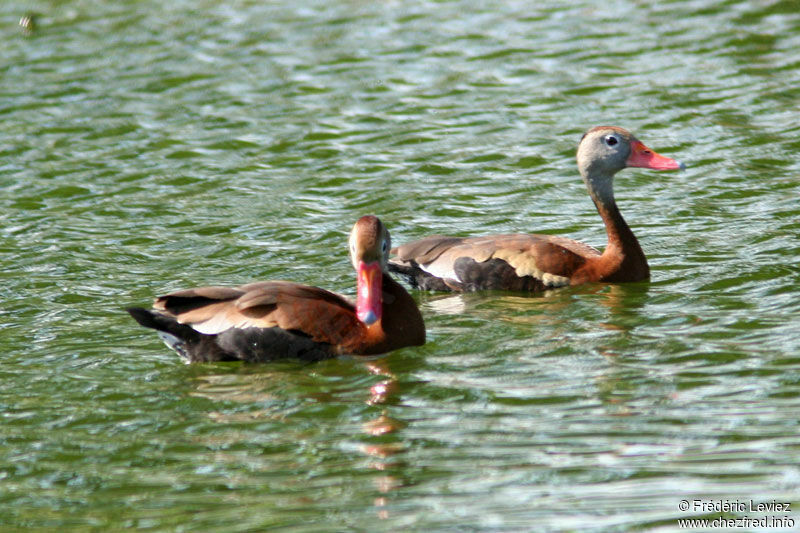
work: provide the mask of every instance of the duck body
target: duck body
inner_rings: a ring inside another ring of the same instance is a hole
[[[390,269],[404,276],[414,288],[425,290],[444,291],[450,290],[463,292],[499,289],[503,290],[537,292],[570,284],[572,278],[593,259],[602,256],[598,250],[579,242],[556,236],[532,234],[506,234],[483,237],[460,238],[433,236],[408,244],[397,249],[397,256],[389,265]]]
[[[580,172],[606,228],[608,243],[603,252],[578,241],[558,236],[538,234],[510,234],[468,238],[432,236],[393,249],[388,269],[405,277],[415,289],[446,291],[507,290],[514,291],[537,292],[554,288],[591,282],[613,283],[649,280],[649,265],[638,241],[620,213],[613,196],[613,175],[625,167],[640,167],[661,170],[684,168],[681,163],[655,153],[622,128],[604,126],[591,129],[583,137],[579,145],[577,159]]]
[[[204,287],[180,291],[156,298],[152,309],[132,308],[127,310],[140,325],[156,330],[168,345],[190,362],[241,360],[251,362],[265,362],[288,358],[315,361],[345,355],[379,355],[402,347],[425,344],[424,322],[414,301],[404,288],[384,272],[390,236],[378,218],[370,216],[360,218],[351,232],[351,258],[358,274],[358,295],[355,303],[338,294],[319,288],[286,281],[263,281],[236,287]]]

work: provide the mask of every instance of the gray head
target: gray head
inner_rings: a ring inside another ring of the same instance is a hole
[[[591,129],[584,134],[580,142],[577,153],[577,163],[581,174],[594,200],[603,203],[613,202],[613,175],[627,167],[636,167],[663,170],[684,169],[684,165],[677,161],[660,155],[648,148],[625,129],[612,126],[599,126]]]

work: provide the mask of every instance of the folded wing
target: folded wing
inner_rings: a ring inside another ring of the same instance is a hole
[[[232,329],[263,328],[275,327],[305,335],[317,342],[338,345],[355,333],[364,326],[357,320],[353,304],[343,297],[323,289],[284,281],[269,281],[250,284],[235,288],[219,287],[204,287],[180,291],[160,297],[154,302],[154,308],[201,333],[209,335],[220,334]]]
[[[408,278],[413,285],[423,288],[437,290],[437,284],[444,284],[444,289],[457,290],[478,290],[493,289],[516,290],[542,290],[569,285],[572,274],[585,264],[588,258],[600,256],[600,251],[580,242],[558,236],[527,234],[509,234],[485,237],[461,238],[433,236],[401,246],[393,250],[396,255],[390,262],[390,267]]]

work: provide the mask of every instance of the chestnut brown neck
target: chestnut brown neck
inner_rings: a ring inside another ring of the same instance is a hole
[[[600,264],[598,274],[600,278],[596,281],[619,282],[639,281],[649,279],[649,265],[640,244],[623,218],[613,198],[610,203],[602,203],[595,200],[598,211],[604,222],[606,229],[608,241],[604,253],[597,259]]]
[[[366,334],[360,341],[362,347],[357,353],[370,354],[382,354],[402,347],[423,345],[425,341],[425,328],[422,316],[415,302],[408,292],[397,282],[384,272],[383,277],[383,316],[379,322],[370,327],[365,327]]]

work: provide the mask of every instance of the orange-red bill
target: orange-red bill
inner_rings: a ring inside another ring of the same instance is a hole
[[[647,168],[657,170],[681,170],[685,169],[685,165],[678,161],[661,155],[650,149],[639,140],[631,142],[631,152],[626,162],[628,167],[632,167]]]
[[[371,325],[379,320],[382,315],[382,285],[383,275],[380,263],[376,261],[368,263],[360,261],[357,267],[357,288],[356,311],[358,319],[367,325]]]

